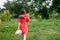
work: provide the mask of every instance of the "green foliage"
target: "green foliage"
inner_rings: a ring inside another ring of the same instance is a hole
[[[49,19],[51,20],[47,20],[43,19],[45,20],[32,19],[31,20],[28,24],[29,28],[28,26],[29,30],[29,32],[27,36],[27,40],[60,40],[60,20],[55,20]],[[17,30],[18,22],[17,24],[17,19],[10,19],[12,20],[3,22],[3,24],[4,25],[0,26],[0,40],[22,40],[22,35],[21,35],[18,37],[16,37],[15,32]]]
[[[5,10],[1,13],[0,18],[3,22],[4,21],[10,20],[10,14],[8,10]]]
[[[56,11],[57,13],[60,13],[60,0],[54,0],[52,1],[52,6],[50,6],[50,8],[47,8],[46,5],[48,5],[49,3],[44,6],[42,5],[46,0],[14,0],[11,2],[11,1],[7,0],[7,3],[5,3],[5,5],[4,5],[6,7],[6,9],[8,9],[11,13],[20,13],[21,8],[25,8],[29,14],[29,12],[33,12],[35,16],[35,17],[38,16],[41,13],[42,18],[49,19],[50,17],[49,15],[51,15],[52,16],[53,11]],[[36,11],[35,8],[39,9]],[[30,4],[28,4],[30,2]],[[35,12],[35,13],[34,12]],[[33,14],[32,15],[33,15]]]
[[[60,13],[60,0],[53,0],[53,4],[51,8],[53,9],[51,10],[54,10],[59,13]]]

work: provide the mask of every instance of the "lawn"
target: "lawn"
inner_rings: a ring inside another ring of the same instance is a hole
[[[45,20],[32,19],[31,20],[31,21],[27,23],[29,27],[27,28],[29,28],[29,32],[27,36],[27,40],[60,40],[60,20],[53,20],[51,19],[47,20],[43,19]],[[0,27],[0,40],[22,40],[22,35],[21,35],[18,37],[16,37],[15,32],[17,30],[18,22],[17,24],[17,19],[12,19],[9,21],[2,22],[2,25]]]

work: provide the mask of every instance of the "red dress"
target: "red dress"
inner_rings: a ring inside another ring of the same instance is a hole
[[[22,34],[27,34],[28,32],[28,27],[26,22],[30,21],[30,20],[29,16],[26,15],[22,17],[24,18],[22,19],[18,17],[18,22],[20,22],[21,23],[19,28],[20,28],[21,31],[22,29]]]

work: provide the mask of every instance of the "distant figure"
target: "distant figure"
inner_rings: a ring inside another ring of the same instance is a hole
[[[22,40],[26,40],[26,36],[28,32],[28,28],[27,23],[28,22],[30,21],[29,14],[25,14],[27,13],[25,9],[22,9],[18,17],[18,22],[19,24],[18,29],[21,30],[22,30]]]

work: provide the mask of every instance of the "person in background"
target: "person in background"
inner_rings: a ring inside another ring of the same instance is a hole
[[[18,29],[22,31],[22,40],[26,40],[26,38],[28,31],[28,27],[27,22],[29,22],[30,21],[29,14],[28,15],[25,9],[22,9],[18,17]]]

